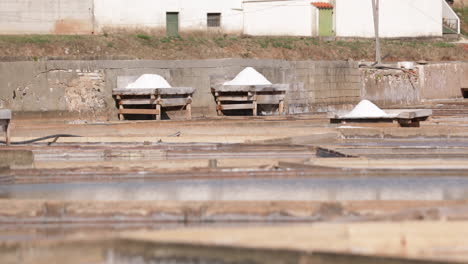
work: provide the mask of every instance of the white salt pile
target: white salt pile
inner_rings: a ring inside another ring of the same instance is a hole
[[[374,118],[389,117],[389,115],[382,110],[377,106],[371,102],[367,100],[362,100],[352,111],[341,117],[344,118]]]
[[[270,85],[273,84],[269,81],[261,74],[251,67],[248,67],[243,70],[232,80],[224,83],[224,85]]]
[[[156,74],[143,74],[134,82],[126,86],[126,88],[134,88],[132,89],[138,88],[142,89],[155,88],[171,88],[170,84],[161,76]]]

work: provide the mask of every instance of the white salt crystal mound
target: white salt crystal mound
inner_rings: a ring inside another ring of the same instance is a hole
[[[389,115],[377,106],[371,102],[367,100],[362,100],[352,111],[341,117],[344,118],[376,118],[389,117]]]
[[[126,86],[126,88],[134,89],[138,89],[138,88],[142,89],[161,88],[171,88],[171,86],[162,76],[155,74],[143,74],[134,82]]]
[[[251,67],[248,67],[243,70],[232,80],[224,83],[224,85],[270,85],[273,84],[269,81],[261,74]]]

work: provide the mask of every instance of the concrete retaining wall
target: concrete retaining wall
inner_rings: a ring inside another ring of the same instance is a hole
[[[414,73],[407,73],[400,70],[387,70],[361,69],[362,87],[362,97],[372,101],[381,107],[392,106],[406,105],[419,103],[425,100],[438,99],[453,99],[462,97],[461,88],[468,88],[468,62],[448,62],[444,63],[439,63],[416,66]]]
[[[407,73],[400,70],[387,70],[365,69],[361,69],[362,77],[362,97],[371,101],[381,107],[397,105],[407,105],[416,103],[420,101],[420,85],[419,76],[417,73],[413,74]]]
[[[210,89],[210,77],[215,75],[234,76],[247,66],[252,66],[267,77],[272,83],[287,83],[291,85],[286,97],[286,111],[291,114],[344,109],[349,109],[363,98],[370,99],[381,107],[414,104],[426,99],[439,99],[458,98],[462,96],[461,87],[468,87],[468,62],[434,64],[421,66],[411,75],[398,70],[381,70],[359,69],[356,62],[336,61],[295,61],[240,59],[218,59],[214,60],[166,61],[109,60],[105,61],[52,61],[30,62],[0,62],[0,108],[10,108],[16,113],[33,113],[42,115],[78,117],[82,119],[113,119],[117,118],[115,102],[112,96],[112,90],[116,85],[117,76],[150,73],[163,75],[173,86],[189,86],[197,88],[193,103],[193,115],[197,117],[212,116],[216,115],[215,101]],[[177,114],[170,112],[169,117],[176,118]]]
[[[58,61],[36,62],[0,62],[0,107],[9,108],[16,112],[26,112],[47,113],[54,112],[95,119],[109,118],[113,119],[117,116],[115,104],[111,93],[116,84],[117,75],[138,75],[146,73],[162,74],[173,86],[191,86],[197,88],[193,104],[193,115],[197,117],[216,115],[214,98],[210,89],[210,76],[217,75],[234,76],[248,65],[254,67],[274,83],[291,83],[291,89],[287,94],[286,102],[288,106],[286,111],[290,113],[299,113],[331,108],[345,104],[353,104],[359,101],[361,89],[359,71],[357,63],[349,62],[292,61],[272,60],[230,59],[220,59],[216,60],[168,61],[125,61],[121,60],[111,61]]]
[[[462,96],[461,88],[468,88],[468,62],[464,62],[460,63],[443,63],[427,65],[423,67],[420,67],[421,85],[421,98],[424,99],[456,98],[461,98]]]

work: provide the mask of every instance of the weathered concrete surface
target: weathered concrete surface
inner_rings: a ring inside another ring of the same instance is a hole
[[[437,63],[417,66],[414,71],[405,71],[392,69],[386,70],[367,69],[365,68],[361,69],[362,81],[362,98],[370,100],[375,103],[380,107],[410,105],[417,104],[428,99],[447,99],[462,98],[461,88],[468,87],[468,62],[447,62],[445,63]]]
[[[396,105],[408,105],[416,103],[420,101],[420,85],[418,73],[415,74],[404,72],[400,70],[387,70],[365,69],[361,69],[363,86],[362,95],[362,99],[368,99],[380,107]]]
[[[237,59],[219,59],[217,60],[170,61],[51,61],[43,62],[6,62],[0,63],[0,84],[3,88],[0,92],[0,107],[7,107],[16,112],[52,112],[71,113],[84,119],[115,118],[116,114],[114,101],[111,93],[117,84],[117,76],[128,75],[140,75],[146,73],[160,74],[168,80],[172,86],[193,87],[198,89],[193,98],[193,117],[212,116],[216,115],[215,101],[210,89],[210,76],[217,75],[234,76],[244,68],[248,66],[254,67],[274,83],[290,83],[292,88],[287,94],[286,102],[288,113],[299,113],[312,111],[319,108],[325,110],[334,106],[344,104],[355,104],[360,98],[360,78],[356,63],[340,61],[323,62],[319,61],[296,61]]]
[[[34,157],[32,151],[28,150],[10,150],[0,149],[0,167],[21,168],[31,168],[33,167]]]
[[[94,120],[116,119],[116,108],[112,93],[117,84],[117,76],[151,73],[163,75],[173,86],[192,87],[198,89],[193,98],[193,117],[216,116],[215,101],[210,89],[210,76],[234,76],[245,67],[250,66],[254,67],[274,83],[289,83],[290,87],[285,100],[287,112],[291,114],[342,109],[349,109],[362,98],[370,99],[382,107],[386,106],[405,105],[417,103],[424,99],[461,97],[460,87],[468,85],[468,62],[448,63],[420,66],[414,74],[395,70],[383,70],[357,69],[357,63],[341,61],[295,61],[240,59],[216,59],[212,60],[177,61],[138,61],[134,60],[96,61],[53,61],[31,62],[0,62],[0,84],[3,88],[0,92],[0,108],[11,108],[16,114],[33,113],[37,116],[58,116]],[[177,118],[176,112],[169,112],[170,118]]]
[[[420,82],[420,93],[421,99],[438,99],[461,98],[462,96],[461,88],[468,88],[468,62],[464,62],[460,63],[440,63],[427,65],[423,67],[419,66]]]

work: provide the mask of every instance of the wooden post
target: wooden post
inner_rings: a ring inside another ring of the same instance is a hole
[[[280,100],[279,102],[279,106],[278,111],[279,111],[279,115],[282,115],[284,111],[284,100]]]
[[[6,123],[6,145],[10,145],[10,128],[11,130],[10,120],[7,120]]]
[[[376,48],[375,53],[376,61],[377,65],[381,65],[382,62],[381,57],[380,41],[379,36],[379,4],[380,0],[371,0],[372,4],[373,11],[374,25],[375,34],[376,42]]]
[[[253,99],[252,104],[253,102],[253,116],[257,116],[257,97],[256,92],[253,92],[253,94],[250,92],[248,92],[248,96],[250,97],[251,95]]]
[[[116,95],[117,102],[118,104],[119,112],[118,116],[120,121],[124,120],[124,118],[123,114],[121,114],[120,110],[124,108],[122,104],[121,103],[121,97],[120,95]]]
[[[159,93],[157,99],[156,109],[158,113],[156,115],[156,120],[161,120],[161,96]],[[152,96],[154,96],[153,94]]]
[[[221,108],[221,101],[219,99],[219,92],[215,92],[215,94],[217,105],[217,114],[218,116],[222,116],[223,114]]]
[[[191,107],[192,99],[191,95],[189,95],[187,101],[188,102],[186,106],[187,116],[186,115],[187,120],[191,120],[192,115],[192,111]]]

